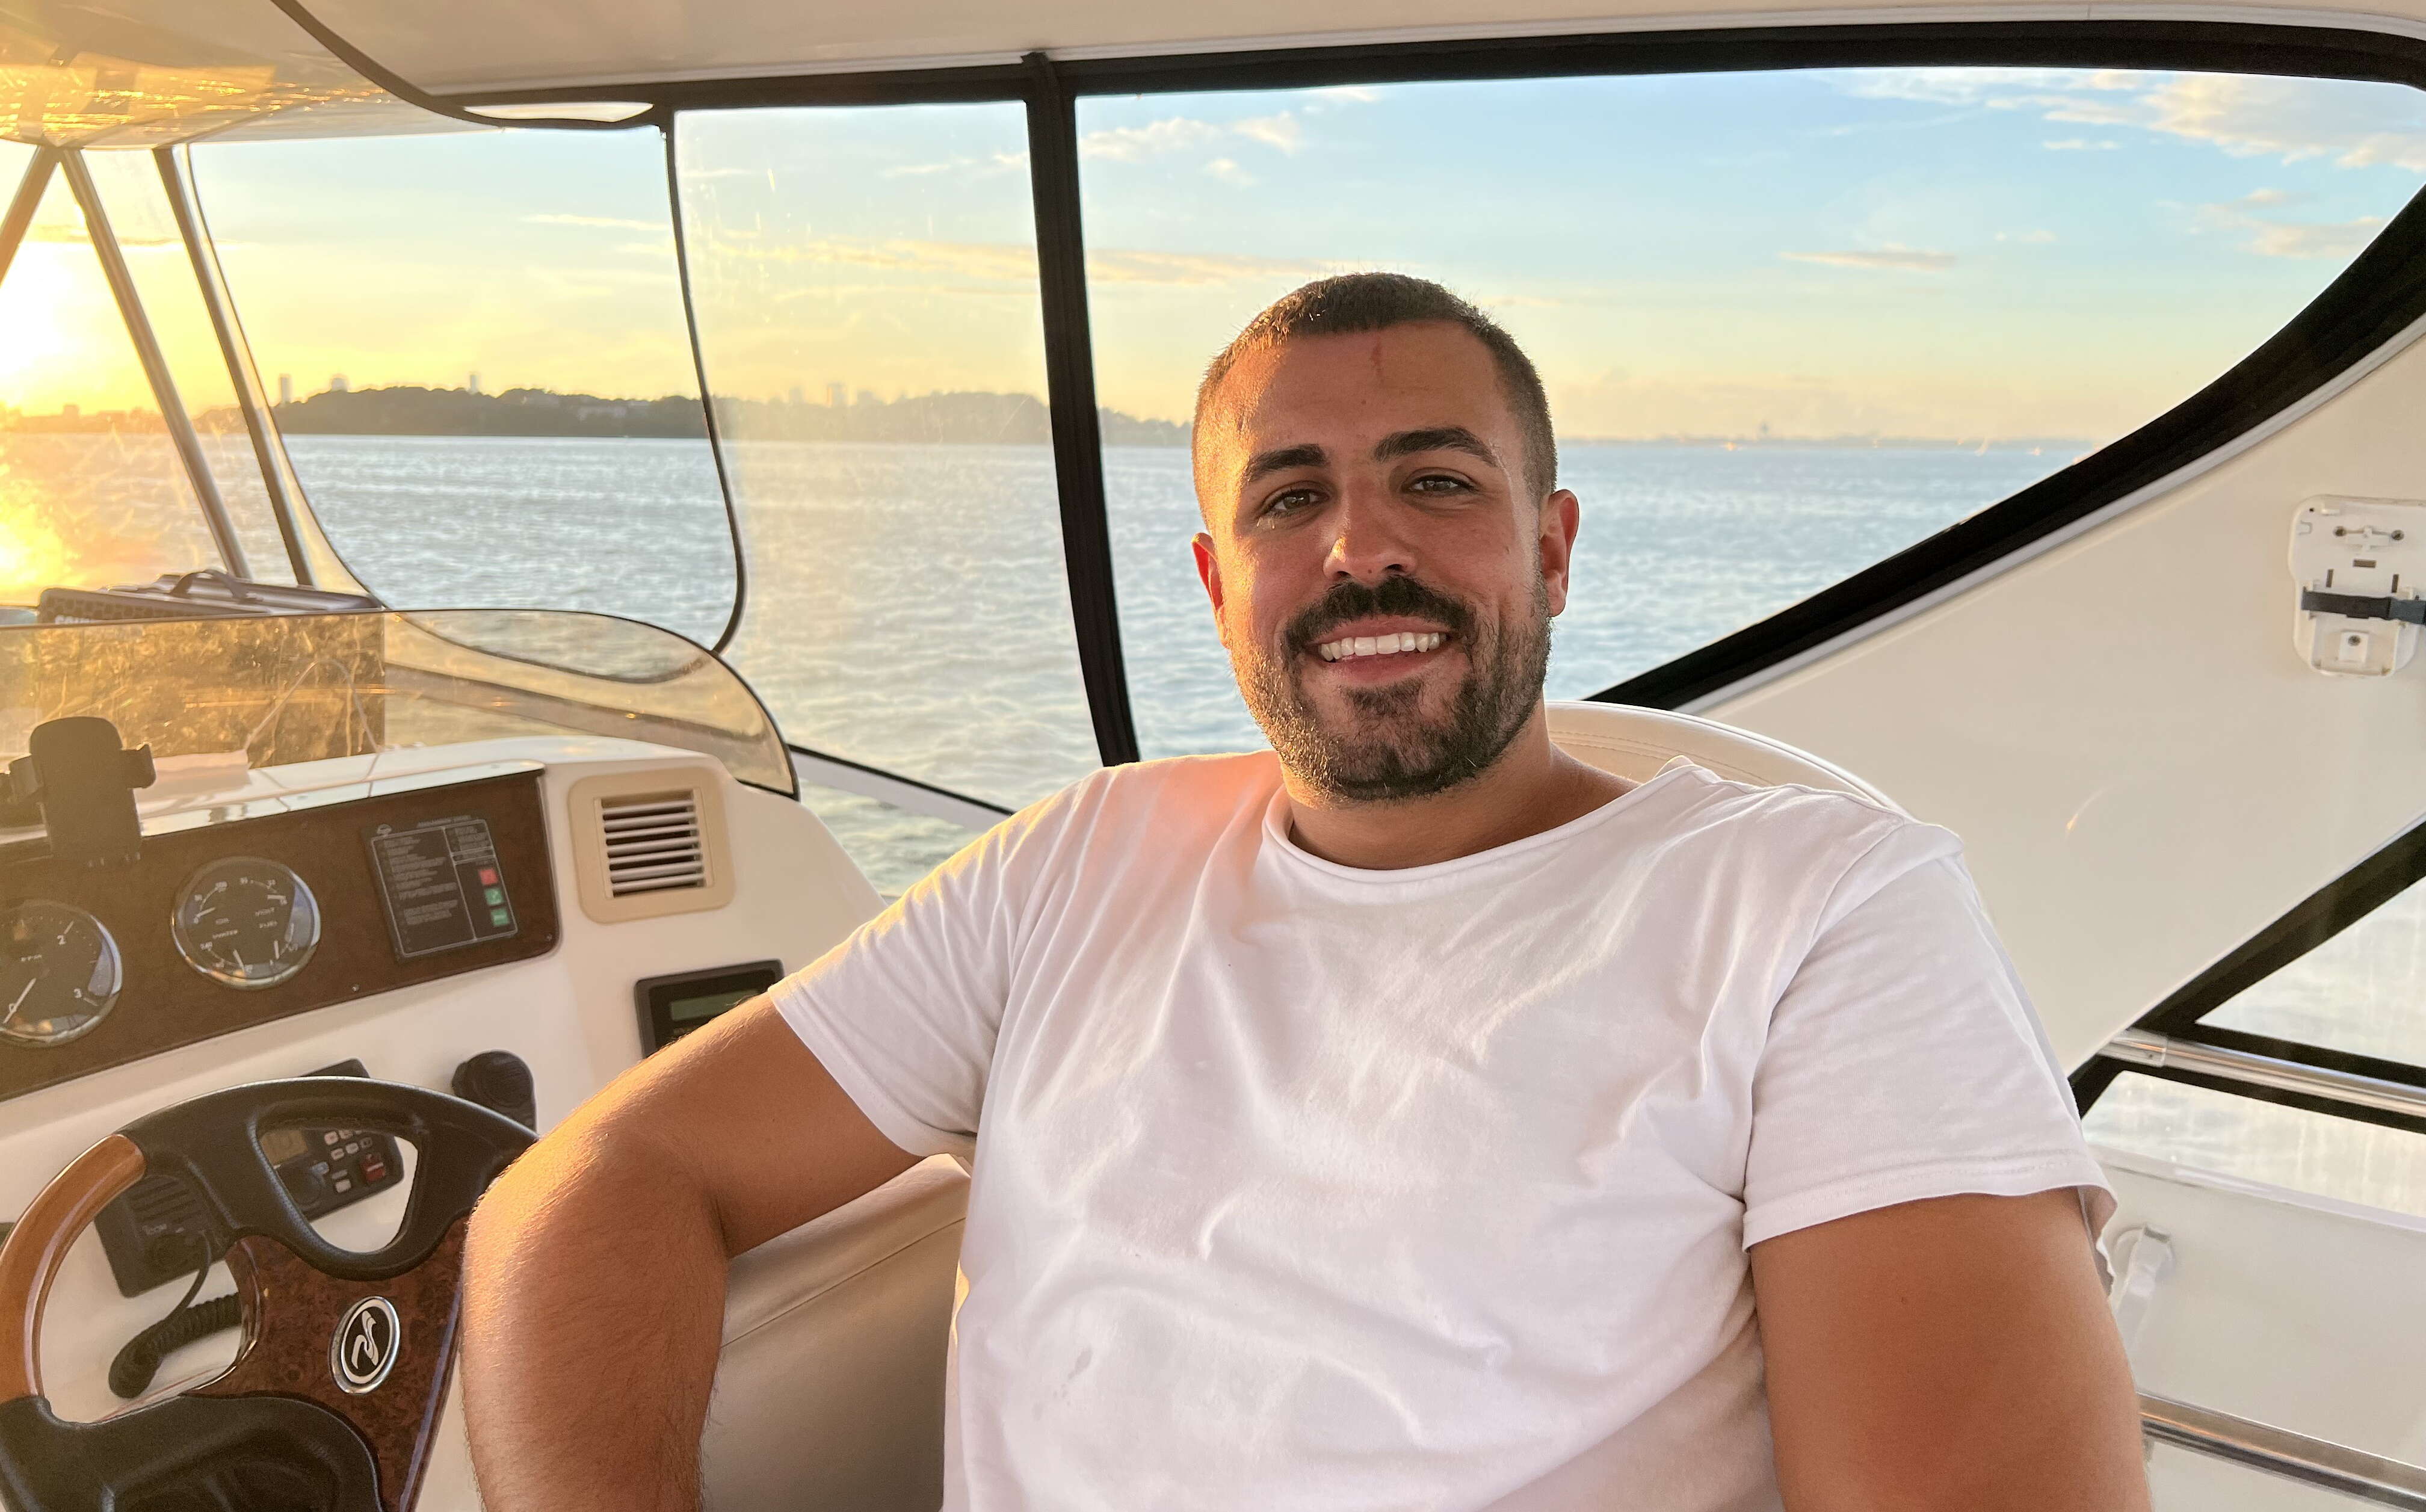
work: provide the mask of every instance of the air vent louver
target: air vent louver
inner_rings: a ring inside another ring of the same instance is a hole
[[[609,896],[620,898],[640,893],[705,887],[708,883],[706,852],[696,795],[688,791],[635,796],[604,801],[599,808]]]

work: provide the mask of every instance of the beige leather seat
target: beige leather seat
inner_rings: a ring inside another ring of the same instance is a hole
[[[1647,780],[1672,758],[1681,755],[1722,777],[1759,786],[1794,785],[1850,793],[1901,812],[1890,798],[1855,776],[1815,756],[1763,735],[1692,716],[1625,705],[1554,700],[1547,705],[1550,735],[1559,748],[1593,766],[1638,781]]]
[[[862,1512],[932,1512],[941,1500],[943,1382],[967,1181],[956,1164],[940,1157],[924,1163],[878,1192],[740,1257],[731,1272],[720,1367],[702,1454],[707,1504],[724,1512],[784,1512],[830,1506]],[[1548,707],[1552,737],[1563,749],[1598,767],[1641,781],[1678,754],[1730,779],[1763,785],[1793,784],[1852,793],[1892,807],[1889,799],[1849,773],[1780,742],[1690,716],[1609,704],[1554,702]]]

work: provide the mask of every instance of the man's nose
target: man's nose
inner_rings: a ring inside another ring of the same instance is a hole
[[[1406,529],[1405,511],[1393,507],[1394,501],[1376,498],[1352,490],[1343,494],[1334,513],[1334,530],[1324,570],[1333,578],[1352,578],[1370,586],[1392,574],[1408,575],[1415,571],[1415,544]]]

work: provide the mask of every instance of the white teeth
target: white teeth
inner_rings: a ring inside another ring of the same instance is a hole
[[[1318,645],[1314,650],[1324,661],[1335,661],[1347,658],[1430,651],[1438,649],[1446,639],[1445,633],[1397,633],[1379,636],[1346,637]]]

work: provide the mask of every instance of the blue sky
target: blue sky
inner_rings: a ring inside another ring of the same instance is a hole
[[[2180,400],[2289,320],[2426,180],[2426,97],[2395,85],[2001,69],[1742,73],[1086,99],[1080,120],[1099,382],[1106,402],[1137,413],[1181,416],[1204,358],[1258,307],[1304,278],[1349,266],[1394,265],[1441,278],[1490,308],[1535,351],[1568,434],[1902,434],[2111,438]],[[208,208],[262,366],[310,393],[342,371],[358,386],[386,381],[518,383],[634,394],[691,389],[680,322],[660,144],[654,133],[515,133],[202,147],[196,160]],[[1043,389],[1021,109],[1003,105],[730,112],[688,117],[678,137],[712,379],[721,393]],[[36,233],[57,318],[83,318],[101,293],[65,225]],[[0,402],[39,410],[108,381],[10,370],[0,356]],[[0,322],[28,297],[0,285]]]

